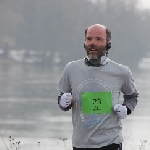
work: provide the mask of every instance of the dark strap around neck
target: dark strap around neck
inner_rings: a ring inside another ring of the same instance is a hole
[[[100,61],[96,60],[97,59],[89,60],[86,58],[85,59],[85,64],[89,66],[98,67],[102,66],[104,65],[100,64]]]

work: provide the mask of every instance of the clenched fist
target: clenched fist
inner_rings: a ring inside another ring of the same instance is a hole
[[[61,97],[59,102],[62,107],[65,108],[71,105],[72,97],[71,93],[64,93]]]

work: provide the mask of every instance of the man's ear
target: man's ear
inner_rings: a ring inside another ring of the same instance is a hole
[[[108,41],[106,45],[106,50],[108,51],[111,47],[111,41]]]

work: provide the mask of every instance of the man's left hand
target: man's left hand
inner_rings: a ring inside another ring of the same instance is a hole
[[[116,104],[114,107],[114,112],[115,110],[120,119],[125,119],[127,116],[127,107],[120,104]]]

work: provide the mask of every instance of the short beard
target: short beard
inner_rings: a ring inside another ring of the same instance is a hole
[[[105,56],[106,52],[106,47],[104,46],[98,47],[94,45],[89,45],[91,46],[85,46],[85,49],[87,53],[87,57],[88,55],[89,59],[93,59],[100,60],[102,56]],[[92,48],[96,50],[98,52],[92,51],[94,52],[90,51],[91,48],[92,50]]]

